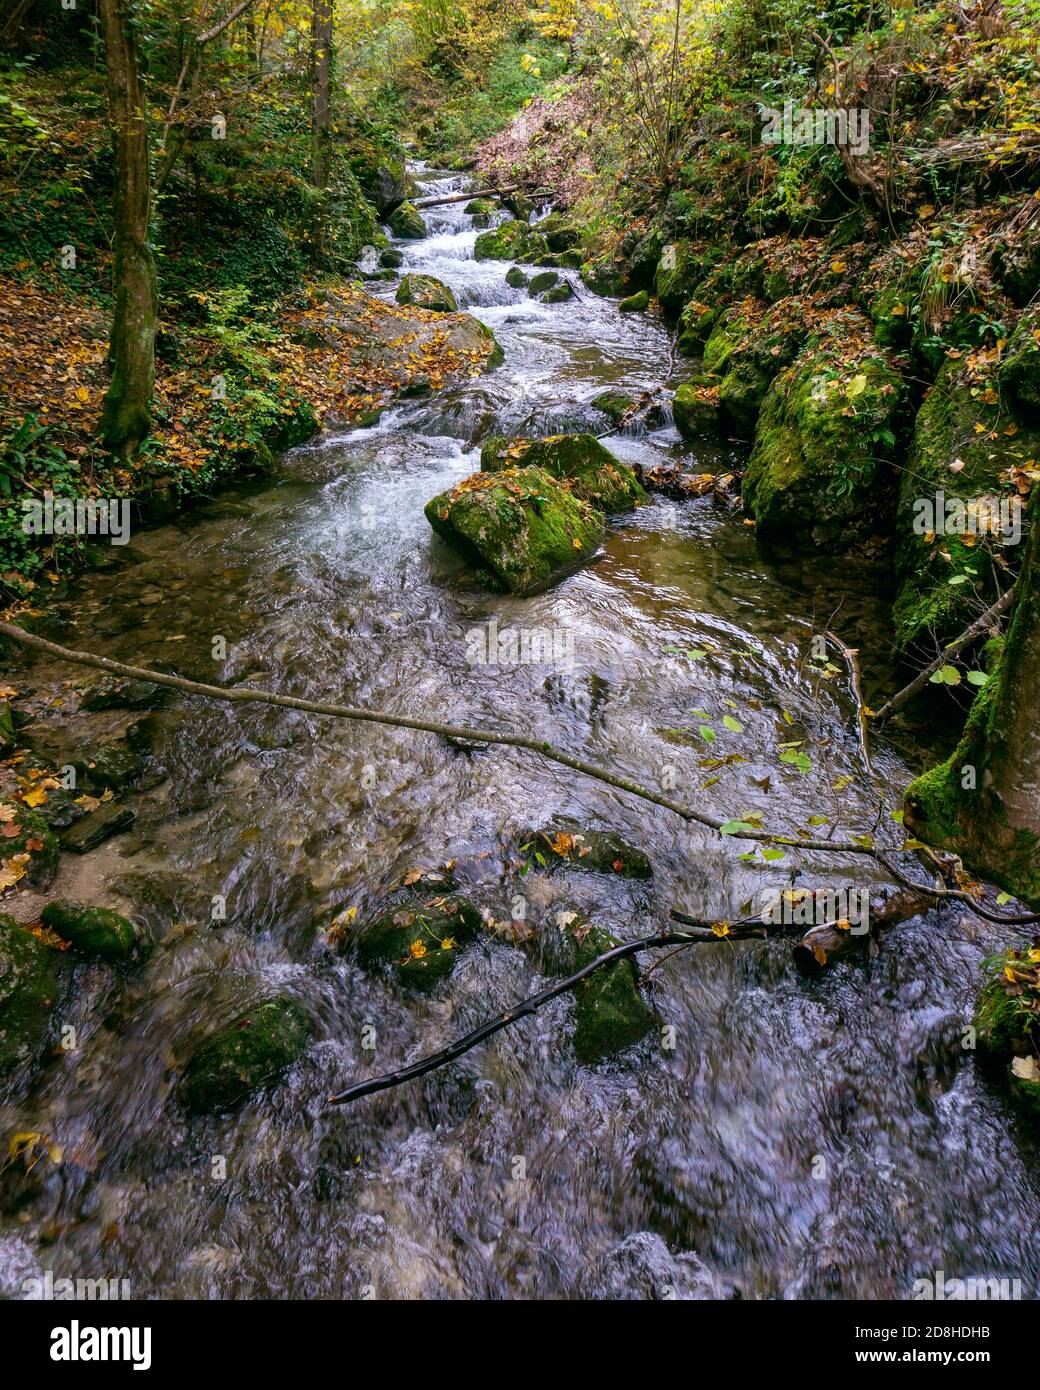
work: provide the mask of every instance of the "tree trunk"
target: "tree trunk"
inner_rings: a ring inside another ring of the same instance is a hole
[[[1028,509],[1029,532],[1019,576],[1016,581],[1010,622],[998,663],[987,685],[975,697],[960,744],[947,762],[918,778],[907,790],[905,824],[923,839],[956,851],[974,873],[994,881],[1032,906],[1040,906],[1040,491]]]
[[[130,456],[150,430],[154,371],[154,347],[157,311],[157,279],[155,262],[149,239],[150,197],[149,149],[144,96],[140,79],[136,35],[127,0],[98,0],[105,48],[108,94],[115,160],[113,211],[114,235],[114,304],[110,344],[111,382],[103,404],[100,431],[105,447],[124,458]]]
[[[333,0],[313,0],[312,19],[312,62],[313,82],[312,115],[312,182],[319,189],[327,189],[330,180],[331,84],[333,34]]]

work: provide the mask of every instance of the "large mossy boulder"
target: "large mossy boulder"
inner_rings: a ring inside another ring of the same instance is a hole
[[[140,940],[132,923],[113,910],[67,900],[55,900],[43,908],[42,919],[45,925],[71,944],[76,952],[89,958],[110,963],[118,963],[132,959],[140,953]]]
[[[419,210],[410,202],[405,201],[391,211],[387,218],[387,224],[395,235],[403,239],[423,239],[427,234],[426,224]]]
[[[897,444],[896,421],[902,397],[902,379],[862,329],[862,320],[849,322],[841,315],[810,343],[793,365],[780,373],[769,388],[759,414],[753,448],[743,485],[745,505],[763,535],[782,540],[794,550],[842,549],[871,533],[888,511],[893,488],[888,464]]]
[[[995,524],[1002,498],[1010,506],[1008,471],[1040,458],[1040,430],[1016,424],[995,386],[992,367],[949,359],[921,404],[916,417],[913,442],[901,480],[896,520],[898,589],[893,611],[897,649],[904,654],[919,649],[933,653],[937,644],[954,639],[979,611],[979,604],[995,600],[992,553],[1014,556],[1012,527],[1006,538]],[[964,530],[955,519],[962,514]]]
[[[528,861],[547,871],[567,866],[593,872],[635,879],[650,879],[653,874],[652,865],[645,854],[627,843],[614,832],[585,828],[568,821],[560,821],[540,830],[523,833],[518,848]]]
[[[452,972],[463,948],[479,936],[482,924],[479,912],[466,899],[453,895],[441,896],[428,900],[409,895],[394,904],[378,917],[344,939],[354,947],[359,964],[366,970],[389,970],[400,983],[421,991],[429,990]]]
[[[497,211],[497,205],[493,199],[480,197],[469,200],[463,211],[469,215],[479,217],[489,217]]]
[[[426,505],[425,513],[433,529],[472,563],[487,573],[494,586],[520,595],[542,590],[590,560],[604,536],[604,514],[574,495],[568,486],[540,468],[526,467],[472,475],[447,492],[436,496]]]
[[[530,262],[536,257],[545,254],[548,248],[544,238],[526,222],[515,220],[504,223],[498,227],[483,232],[477,237],[474,248],[474,255],[476,260],[520,260]]]
[[[539,467],[559,479],[570,481],[573,494],[607,513],[627,512],[649,499],[632,470],[618,460],[591,433],[535,439],[492,436],[484,441],[481,451],[481,472],[492,473],[510,468]]]
[[[560,253],[575,250],[580,240],[579,229],[562,212],[553,212],[535,224],[538,234],[544,238],[551,252]]]
[[[375,208],[378,215],[384,217],[413,195],[415,190],[414,181],[408,173],[403,160],[391,158],[383,160],[373,158],[359,162],[355,169],[362,191]]]
[[[28,1068],[40,1058],[46,1044],[51,1013],[58,991],[56,954],[35,936],[18,925],[10,916],[0,914],[0,1078],[19,1068]]]
[[[984,1060],[1004,1068],[1012,1096],[1040,1123],[1040,948],[1027,947],[1008,951],[984,963],[987,977],[978,997],[974,1020],[977,1045]]]
[[[803,314],[792,300],[782,300],[768,308],[759,301],[747,299],[725,311],[712,329],[703,351],[703,370],[717,379],[719,409],[726,422],[749,438],[769,388],[778,373],[795,360],[806,336]]]
[[[538,296],[558,285],[561,279],[555,270],[544,270],[532,276],[528,284],[528,293],[532,296]]]
[[[307,1018],[295,1002],[277,996],[260,1002],[201,1043],[186,1067],[182,1084],[182,1095],[189,1109],[201,1113],[229,1110],[254,1092],[278,1079],[305,1054],[312,1034]]]
[[[722,427],[723,423],[719,405],[719,384],[717,376],[698,375],[682,383],[676,390],[673,400],[673,418],[677,429],[684,439],[697,439],[716,434]]]
[[[674,317],[678,316],[683,308],[693,297],[695,290],[722,258],[726,249],[722,243],[715,242],[680,240],[663,247],[655,270],[654,291],[664,310]]]
[[[409,273],[402,278],[396,293],[396,299],[399,304],[417,307],[436,312],[458,312],[459,306],[453,291],[440,280],[432,276],[416,273]]]
[[[999,372],[1000,387],[1018,408],[1029,415],[1040,412],[1040,306],[1032,306],[1023,315],[1004,349]]]
[[[646,311],[649,306],[649,293],[645,290],[641,290],[620,300],[618,304],[619,311],[623,313],[640,312]]]

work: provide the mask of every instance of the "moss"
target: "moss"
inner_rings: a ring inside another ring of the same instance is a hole
[[[625,959],[596,972],[578,986],[575,992],[575,1022],[573,1044],[576,1055],[583,1062],[594,1063],[619,1053],[638,1042],[657,1027],[658,1018],[640,993],[638,968],[633,960]],[[575,969],[579,969],[621,943],[608,932],[579,920],[571,929],[579,939]]]
[[[530,262],[537,256],[545,254],[548,249],[546,242],[539,232],[523,221],[515,220],[507,222],[496,228],[483,232],[477,237],[474,248],[474,255],[477,260],[493,259],[502,260],[520,259]]]
[[[557,286],[559,282],[559,276],[554,270],[546,270],[532,276],[528,284],[528,291],[530,295],[537,296]]]
[[[694,290],[724,256],[726,248],[719,242],[681,240],[663,248],[654,279],[655,293],[664,310],[672,316],[677,316],[693,296]]]
[[[754,444],[744,483],[745,503],[763,533],[781,535],[803,550],[813,545],[838,549],[869,533],[887,503],[885,463],[896,445],[895,418],[902,396],[902,381],[885,359],[867,344],[852,358],[842,349],[840,325],[836,322],[832,337],[814,340],[793,365],[775,378],[767,393],[758,420]]]
[[[649,499],[632,470],[618,460],[591,434],[556,436],[540,439],[489,437],[481,448],[481,471],[489,474],[506,468],[535,466],[542,469],[556,478],[570,482],[572,494],[608,513],[629,511]]]
[[[411,202],[405,201],[391,211],[387,218],[387,224],[395,235],[403,239],[421,239],[427,235],[426,225],[420,213]]]
[[[39,1058],[45,1046],[49,1027],[49,1016],[57,996],[57,964],[55,954],[37,938],[16,924],[10,916],[0,914],[0,1075],[6,1075],[20,1067],[28,1067]]]
[[[523,288],[527,286],[528,282],[528,278],[524,271],[518,266],[512,266],[506,273],[505,278],[506,284],[513,288]]]
[[[487,572],[497,588],[520,594],[534,593],[555,582],[591,559],[603,536],[603,514],[575,496],[545,470],[530,467],[491,474],[477,473],[426,504],[425,513],[433,529],[469,559]]]
[[[52,901],[43,909],[42,918],[44,924],[70,943],[77,952],[91,958],[113,963],[128,960],[138,954],[139,942],[134,926],[124,917],[110,909],[94,907],[69,900]]]
[[[464,899],[452,896],[439,897],[427,902],[417,897],[407,896],[347,940],[354,946],[359,964],[367,970],[390,970],[401,983],[419,990],[428,990],[452,972],[463,947],[479,935],[481,924],[480,914]]]
[[[627,283],[626,272],[624,264],[612,258],[584,261],[579,268],[582,281],[593,293],[603,296],[617,297],[624,293]]]
[[[996,597],[986,546],[1002,550],[996,538],[968,537],[969,544],[958,535],[943,535],[937,545],[935,535],[914,526],[922,501],[933,501],[938,492],[946,499],[971,503],[981,498],[997,499],[1008,492],[1001,473],[1040,455],[1040,431],[1014,425],[990,384],[975,379],[967,366],[957,359],[948,361],[918,410],[912,448],[901,479],[896,520],[897,540],[896,568],[899,584],[893,611],[897,649],[905,654],[918,646],[934,652],[935,645],[955,638],[978,612],[980,602],[989,603]]]
[[[559,821],[544,829],[523,834],[520,841],[520,850],[541,868],[550,871],[565,866],[634,879],[650,879],[653,874],[652,865],[645,854],[627,843],[614,832],[589,829],[568,821]]]
[[[16,743],[12,712],[9,702],[5,700],[0,700],[0,757],[9,755],[14,749]]]
[[[763,312],[763,306],[754,301],[746,300],[723,313],[713,329],[704,348],[703,361],[704,370],[718,377],[718,406],[723,416],[740,431],[750,434],[769,387],[779,371],[793,362],[806,336],[802,313],[795,301],[783,300]]]
[[[684,438],[693,439],[716,434],[721,427],[718,384],[717,377],[699,376],[681,384],[676,390],[673,400],[673,416],[676,427]]]
[[[642,290],[619,301],[618,308],[621,312],[643,312],[649,307],[649,295],[646,290]]]
[[[1016,405],[1027,410],[1040,410],[1040,307],[1033,306],[1024,313],[1004,351],[999,371],[1000,385]]]
[[[977,998],[974,1021],[976,1041],[983,1059],[1001,1065],[1013,1096],[1034,1118],[1040,1120],[1040,1081],[1034,1079],[1040,1066],[1040,949],[1013,949],[985,962],[986,979]]]
[[[187,1106],[198,1113],[230,1109],[259,1088],[281,1077],[306,1051],[310,1036],[309,1022],[295,1003],[283,998],[275,998],[261,1002],[209,1037],[197,1048],[185,1071],[182,1093]]]
[[[458,312],[459,306],[452,290],[441,281],[429,275],[411,273],[403,276],[396,293],[396,299],[399,304],[416,306],[427,310],[441,312]]]
[[[464,211],[466,214],[478,216],[489,216],[495,213],[496,209],[496,204],[492,199],[480,198],[475,198],[466,204]]]
[[[0,862],[6,861],[23,867],[26,883],[35,886],[44,886],[52,877],[60,852],[58,839],[40,814],[22,803],[16,803],[16,817],[5,824],[5,834],[0,851]],[[10,835],[12,828],[17,833]]]
[[[591,402],[592,406],[604,412],[614,425],[618,425],[626,415],[630,411],[637,405],[637,398],[623,393],[608,390],[597,395]]]
[[[550,304],[567,302],[573,297],[573,291],[571,285],[565,281],[543,293],[540,297],[541,303]]]

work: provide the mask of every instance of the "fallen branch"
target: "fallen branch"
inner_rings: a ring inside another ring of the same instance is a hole
[[[831,964],[862,952],[879,931],[921,914],[933,905],[927,893],[910,889],[893,894],[873,917],[868,931],[854,932],[847,922],[820,924],[812,927],[793,948],[793,961],[802,974],[814,977],[820,975]]]
[[[873,777],[874,771],[870,755],[868,737],[868,718],[862,692],[861,672],[858,659],[858,650],[849,646],[835,634],[829,630],[824,633],[826,638],[839,648],[844,656],[849,669],[853,695],[856,703],[860,744],[865,766],[869,776]]]
[[[996,619],[1010,607],[1014,592],[1012,586],[963,633],[946,646],[939,655],[908,684],[881,707],[873,716],[874,723],[879,724],[900,709],[929,682],[931,676],[991,627]]]

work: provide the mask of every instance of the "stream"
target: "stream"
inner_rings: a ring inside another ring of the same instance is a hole
[[[624,940],[666,929],[668,907],[733,919],[747,901],[787,883],[872,886],[863,863],[824,855],[742,862],[746,846],[525,753],[457,748],[434,736],[292,712],[176,697],[152,716],[151,786],[133,795],[137,824],[70,869],[90,895],[141,920],[157,948],[136,972],[82,964],[64,1020],[77,1027],[78,1047],[49,1061],[28,1094],[0,1106],[2,1132],[39,1131],[61,1143],[63,1162],[38,1166],[0,1219],[0,1291],[14,1296],[27,1275],[128,1278],[135,1297],[294,1298],[906,1298],[922,1276],[1019,1278],[1028,1299],[1040,1285],[1036,1144],[961,1046],[983,959],[1009,940],[1005,931],[945,909],[891,931],[877,956],[806,982],[792,968],[789,941],[715,943],[645,962],[653,1003],[675,1036],[669,1049],[652,1037],[611,1063],[580,1065],[567,1045],[573,1002],[566,996],[429,1078],[338,1110],[324,1105],[331,1092],[429,1053],[546,983],[526,953],[497,936],[468,947],[448,982],[417,996],[325,949],[322,929],[335,909],[355,905],[361,922],[405,873],[454,860],[462,891],[505,921],[519,893],[533,929],[575,906]],[[475,470],[484,435],[608,429],[592,398],[608,388],[635,395],[668,377],[672,337],[660,320],[593,296],[569,270],[576,298],[548,306],[505,284],[506,263],[473,260],[474,222],[459,203],[424,210],[429,236],[400,245],[403,267],[440,277],[501,341],[505,364],[481,378],[388,408],[372,428],[336,431],[288,453],[277,476],[223,495],[169,524],[136,534],[113,568],[82,580],[56,639],[139,665],[467,725],[521,729],[722,817],[759,812],[768,828],[794,830],[815,815],[860,831],[899,801],[912,771],[902,752],[879,740],[874,785],[863,770],[845,669],[826,681],[810,672],[809,631],[831,626],[862,652],[867,695],[902,683],[889,667],[885,565],[764,556],[738,508],[711,499],[653,502],[611,524],[599,559],[545,593],[523,600],[482,590],[425,521],[424,502]],[[287,1080],[225,1116],[189,1118],[176,1099],[177,1069],[197,1041],[255,1000],[258,982],[295,997],[314,1024],[315,1043]],[[653,858],[651,883],[583,873],[515,873],[518,837],[558,816],[617,832]],[[680,461],[700,473],[739,466],[745,446],[724,441],[688,446],[669,423],[605,441],[626,462]],[[473,664],[471,633],[485,624],[566,634],[547,664]],[[34,689],[84,675],[40,658],[23,677]],[[421,171],[424,195],[466,189],[468,176]],[[808,772],[780,759],[787,742],[810,755]],[[211,919],[213,897],[226,898],[227,920]],[[900,843],[887,812],[878,836]]]

